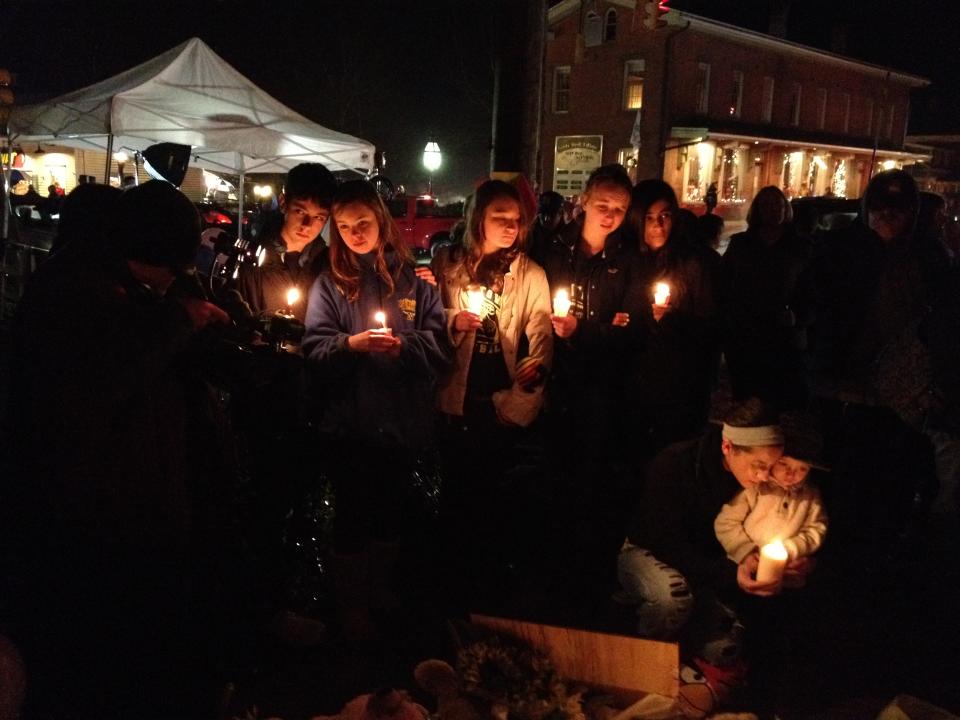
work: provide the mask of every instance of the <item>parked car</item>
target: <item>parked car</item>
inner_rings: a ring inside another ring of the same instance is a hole
[[[401,196],[386,200],[387,207],[397,223],[402,238],[417,254],[429,254],[433,248],[450,240],[450,230],[463,216],[463,202],[441,205],[435,196],[422,195],[420,196]]]
[[[818,223],[817,232],[821,233],[841,229],[850,225],[855,221],[860,211],[860,200],[856,199],[821,196],[794,198],[791,203],[796,217],[798,209],[812,207],[817,211]]]
[[[198,211],[201,217],[203,229],[214,228],[223,228],[235,233],[234,228],[237,214],[236,207],[232,208],[227,208],[216,203],[203,201],[195,203]],[[251,217],[253,211],[249,209],[245,209],[243,223],[246,233],[250,225]]]

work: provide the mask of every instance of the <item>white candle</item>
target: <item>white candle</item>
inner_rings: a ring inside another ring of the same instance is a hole
[[[788,553],[781,540],[777,539],[761,548],[756,577],[757,582],[770,583],[778,582],[782,577],[788,558]]]
[[[567,290],[560,289],[562,290],[558,290],[553,300],[553,307],[554,315],[558,317],[564,317],[568,314],[571,303]]]
[[[655,284],[654,293],[654,303],[657,305],[665,305],[668,301],[670,297],[670,286],[664,282],[659,282]]]
[[[480,316],[483,309],[484,294],[482,286],[469,286],[467,290],[467,310],[474,315]]]

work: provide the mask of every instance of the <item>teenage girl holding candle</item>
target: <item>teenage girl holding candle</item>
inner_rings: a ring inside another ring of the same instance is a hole
[[[320,428],[332,439],[330,473],[336,494],[332,572],[347,630],[363,634],[369,629],[367,609],[385,599],[384,584],[396,559],[404,518],[404,503],[412,474],[433,444],[435,380],[448,366],[452,352],[447,338],[446,319],[437,289],[416,276],[409,248],[401,240],[398,229],[372,184],[357,179],[340,185],[333,199],[330,241],[330,268],[319,275],[310,292],[302,350],[324,383],[329,402]]]
[[[553,346],[549,289],[544,271],[521,251],[526,227],[519,193],[511,184],[493,179],[477,188],[475,206],[468,221],[463,247],[443,247],[433,265],[441,288],[450,335],[458,353],[454,367],[439,389],[440,410],[474,425],[495,421],[508,426],[528,426],[536,419],[543,402],[543,381],[552,358]]]
[[[463,246],[443,248],[433,262],[446,309],[449,333],[457,352],[453,369],[441,384],[437,403],[446,420],[441,448],[444,461],[445,515],[449,529],[450,569],[447,576],[468,584],[513,561],[519,534],[529,523],[512,524],[509,517],[521,517],[525,500],[516,496],[516,483],[503,482],[506,469],[531,464],[523,448],[543,404],[544,381],[554,353],[549,288],[544,270],[522,252],[527,227],[520,195],[514,185],[491,179],[476,189],[474,206],[468,217]],[[493,515],[501,518],[497,524],[488,521]],[[465,525],[472,529],[465,535],[461,530]],[[466,591],[473,597],[476,586]]]
[[[651,310],[646,316],[645,341],[632,370],[634,384],[633,437],[643,438],[649,457],[670,443],[696,436],[706,423],[711,389],[719,361],[719,318],[715,292],[716,281],[713,263],[709,262],[705,250],[685,236],[678,221],[679,208],[673,189],[663,181],[650,179],[639,182],[632,192],[630,223],[639,241],[640,279],[633,289],[642,295],[641,302]]]

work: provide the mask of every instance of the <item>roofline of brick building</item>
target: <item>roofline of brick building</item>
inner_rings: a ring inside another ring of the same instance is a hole
[[[796,55],[833,63],[914,87],[924,87],[931,84],[929,79],[894,69],[840,55],[777,37],[674,9],[670,9],[664,17],[670,25],[682,26],[688,23],[692,28],[757,46],[771,48]],[[582,0],[562,0],[548,10],[548,24],[552,25],[581,7]],[[636,0],[608,0],[613,4],[629,9],[636,9]]]

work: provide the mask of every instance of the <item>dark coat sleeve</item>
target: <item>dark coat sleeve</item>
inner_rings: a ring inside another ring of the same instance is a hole
[[[397,336],[403,341],[399,361],[405,369],[434,379],[451,365],[453,357],[453,350],[448,337],[446,315],[437,288],[420,279],[416,279],[417,293],[417,306],[416,329],[398,331]]]
[[[347,314],[349,310],[346,300],[339,292],[329,275],[321,274],[311,288],[305,324],[306,327],[302,344],[304,357],[311,361],[321,378],[338,378],[348,374],[354,370],[358,361],[357,354],[352,352],[348,345],[351,323]]]

